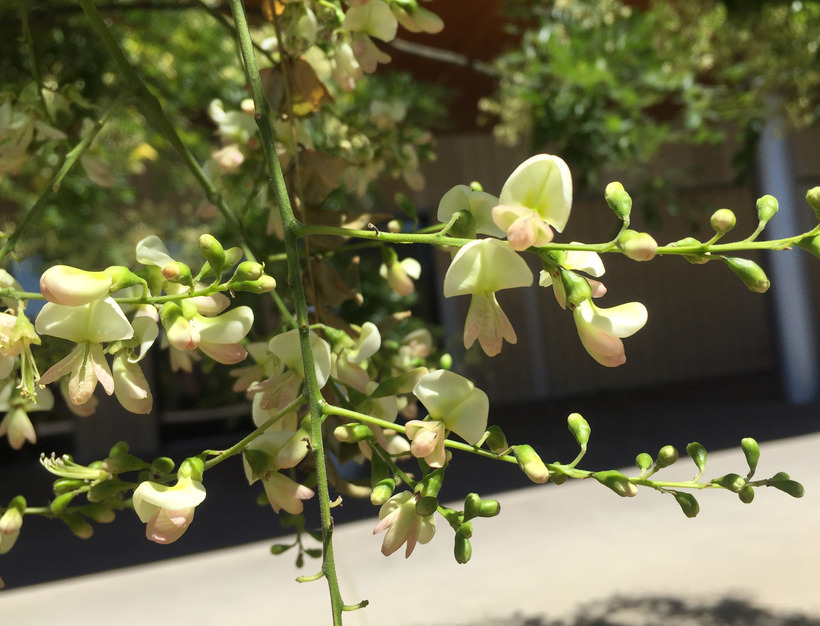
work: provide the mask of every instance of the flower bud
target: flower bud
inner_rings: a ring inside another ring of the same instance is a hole
[[[202,234],[198,241],[200,250],[216,277],[220,277],[225,266],[226,254],[224,248],[216,238],[209,234]]]
[[[57,265],[46,270],[42,275],[40,281],[40,289],[46,300],[53,303],[70,306],[81,306],[96,300],[106,298],[110,292],[112,283],[111,278],[104,272],[91,272],[64,265]]]
[[[668,445],[661,448],[657,458],[656,465],[659,469],[667,467],[673,464],[678,460],[679,456],[677,449],[674,446]]]
[[[385,478],[377,483],[373,488],[370,499],[372,504],[375,506],[381,506],[390,499],[395,489],[395,480],[391,478]]]
[[[460,531],[455,533],[454,555],[458,564],[465,564],[471,559],[472,549],[469,539]]]
[[[700,443],[692,442],[687,445],[686,449],[687,453],[692,459],[701,473],[704,471],[707,459],[707,451]]]
[[[797,242],[797,245],[801,248],[805,249],[816,257],[820,258],[820,235],[815,235],[806,237]]]
[[[779,204],[776,198],[770,195],[765,195],[757,200],[756,204],[758,220],[762,224],[766,224],[777,212],[779,208]]]
[[[81,515],[74,513],[61,518],[69,528],[73,534],[82,539],[89,539],[93,534],[93,528]]]
[[[501,428],[497,425],[490,425],[487,430],[488,435],[485,441],[486,446],[491,450],[497,454],[501,454],[507,451],[509,448],[506,438]]]
[[[193,286],[193,279],[190,267],[181,262],[176,261],[172,261],[162,266],[162,275],[168,282],[189,286]]]
[[[231,268],[235,266],[241,260],[244,255],[244,251],[240,247],[236,246],[225,251],[226,255],[225,266],[224,266],[226,270]]]
[[[735,493],[739,493],[746,484],[747,480],[735,473],[731,473],[712,480],[711,482],[719,485]]]
[[[111,457],[118,456],[122,454],[127,454],[130,448],[128,443],[124,441],[119,441],[113,445],[110,449],[108,456]]]
[[[450,370],[452,367],[453,360],[452,355],[448,353],[443,353],[439,360],[439,369]]]
[[[747,485],[742,488],[738,494],[740,501],[746,504],[750,504],[754,500],[755,494],[754,489],[749,485]]]
[[[482,501],[479,495],[475,493],[469,493],[466,497],[464,503],[464,512],[463,519],[466,521],[479,516],[481,508]]]
[[[58,496],[51,502],[50,506],[52,513],[56,516],[60,516],[64,512],[68,505],[74,498],[78,494],[75,492],[67,492]]]
[[[760,455],[760,451],[758,443],[752,438],[744,438],[741,442],[741,448],[745,456],[748,465],[750,469],[749,476],[753,475],[756,469]]]
[[[718,210],[713,213],[710,219],[710,224],[717,234],[725,234],[731,231],[736,226],[736,216],[730,209],[724,208]]]
[[[415,505],[416,514],[424,517],[435,514],[439,504],[438,498],[434,496],[422,496]]]
[[[352,424],[344,424],[339,426],[334,429],[334,435],[338,441],[345,443],[356,443],[360,441],[370,440],[376,438],[370,428],[363,424],[354,423]]]
[[[168,474],[172,472],[175,466],[174,462],[171,458],[167,457],[160,457],[153,460],[151,464],[151,467],[153,471],[159,474]]]
[[[197,482],[202,482],[204,470],[204,461],[198,457],[189,457],[182,462],[178,471],[178,478],[189,478]]]
[[[820,185],[808,190],[806,196],[806,200],[813,210],[815,215],[818,220],[820,220]]]
[[[54,481],[53,486],[53,491],[55,495],[61,495],[65,493],[79,489],[87,485],[86,481],[77,479],[66,479],[64,478]]]
[[[751,291],[759,293],[764,293],[770,288],[770,282],[763,270],[754,262],[748,259],[736,257],[728,257],[723,259],[731,270],[738,276]]]
[[[387,228],[388,232],[393,233],[400,233],[402,230],[402,222],[396,219],[388,221]]]
[[[467,538],[471,538],[473,535],[473,524],[469,521],[464,521],[460,526],[457,532],[459,532]]]
[[[550,474],[547,467],[531,446],[527,445],[512,446],[512,450],[520,467],[530,480],[538,484],[542,484],[548,482]]]
[[[97,523],[110,523],[114,521],[115,517],[115,512],[108,505],[101,503],[99,504],[90,505],[83,508],[83,513]]]
[[[628,258],[637,261],[648,261],[654,258],[657,252],[658,245],[654,238],[647,233],[626,229],[618,236],[618,246]]]
[[[643,471],[645,471],[651,468],[653,464],[653,460],[650,454],[644,452],[637,455],[635,462],[637,467]]]
[[[566,302],[570,309],[575,309],[583,302],[592,298],[591,288],[586,278],[574,272],[563,269],[560,273],[560,279],[566,295]]]
[[[680,507],[687,518],[695,518],[699,512],[699,505],[695,497],[690,493],[674,491],[674,496]]]
[[[620,220],[628,224],[632,207],[632,200],[629,194],[625,190],[623,186],[620,182],[610,182],[605,189],[605,200],[609,206]]]
[[[10,550],[16,542],[19,536],[23,520],[23,513],[18,507],[10,506],[3,514],[0,518],[0,554],[4,554]]]
[[[602,484],[609,488],[618,495],[622,497],[634,497],[638,491],[637,487],[624,475],[616,470],[594,472],[592,476]]]
[[[501,509],[500,504],[497,500],[491,500],[482,500],[478,516],[486,518],[493,517],[497,516],[500,512]]]
[[[235,282],[237,283],[255,281],[262,277],[265,268],[259,263],[251,261],[245,261],[240,263],[229,282],[232,287]]]
[[[789,480],[790,478],[789,474],[785,472],[777,472],[770,480],[774,481],[777,480]]]
[[[771,479],[768,483],[768,485],[776,488],[796,498],[802,498],[804,494],[804,487],[799,482],[791,480],[779,480]]]
[[[703,245],[703,243],[692,237],[686,237],[670,244],[673,247],[698,247]],[[686,254],[688,255],[683,255],[686,260],[693,264],[703,264],[709,262],[709,257],[705,254]]]
[[[573,413],[568,416],[568,427],[574,436],[578,444],[582,449],[586,447],[591,433],[591,429],[587,421],[578,413]]]

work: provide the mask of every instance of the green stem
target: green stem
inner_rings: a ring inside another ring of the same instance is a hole
[[[326,463],[322,430],[322,406],[324,402],[319,388],[311,346],[307,304],[302,283],[301,268],[296,230],[299,224],[294,216],[279,162],[276,155],[274,138],[268,106],[263,94],[259,70],[247,21],[241,0],[229,0],[245,67],[246,77],[250,86],[256,111],[256,120],[260,135],[271,185],[282,218],[285,246],[288,262],[288,281],[292,292],[304,368],[306,396],[310,407],[311,423],[311,445],[315,463],[323,543],[323,557],[322,570],[328,582],[334,626],[342,624],[342,612],[345,605],[341,596],[335,564],[332,537],[334,522],[331,514]]]
[[[101,129],[110,119],[114,113],[131,91],[125,89],[108,108],[102,116],[87,133],[83,139],[67,154],[63,163],[46,188],[41,194],[34,205],[30,207],[0,250],[0,260],[13,250],[18,240],[34,218],[38,216],[52,195],[58,191],[63,180],[83,153],[91,144]]]
[[[30,27],[27,7],[21,6],[20,12],[23,34],[25,40],[29,58],[31,73],[36,83],[38,95],[45,114],[50,123],[54,125],[54,119],[45,99],[44,92],[44,87],[35,50],[34,43]]]

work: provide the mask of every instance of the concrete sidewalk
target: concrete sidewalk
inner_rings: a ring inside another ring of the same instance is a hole
[[[710,603],[734,597],[777,615],[800,613],[808,619],[801,624],[820,623],[820,461],[820,434],[763,444],[757,476],[766,477],[783,470],[806,486],[806,496],[799,500],[773,489],[760,489],[752,505],[744,505],[730,492],[711,490],[698,493],[702,513],[695,519],[686,519],[672,498],[643,489],[635,499],[622,499],[593,481],[571,481],[563,486],[535,486],[496,495],[503,508],[500,517],[474,521],[473,556],[468,565],[457,565],[452,556],[452,530],[439,518],[437,536],[405,560],[400,552],[386,559],[379,552],[382,536],[372,536],[373,520],[343,524],[335,532],[337,564],[346,603],[370,599],[367,609],[345,614],[345,624],[375,626],[422,626],[484,624],[548,624],[548,620],[569,619],[584,605],[617,597],[663,598]],[[308,560],[303,571],[294,568],[292,551],[274,558],[269,552],[271,541],[0,593],[0,622],[4,626],[76,625],[108,622],[128,626],[155,621],[184,624],[284,624],[320,625],[330,623],[325,581],[297,585],[295,576],[314,573],[317,562]],[[710,454],[706,476],[712,477],[733,471],[745,475],[745,462],[739,449]],[[671,480],[692,478],[694,466],[686,457],[660,475]],[[661,620],[638,617],[633,611],[621,624],[658,624]],[[662,620],[666,624],[702,624],[706,621],[683,617]],[[32,567],[48,567],[48,563],[32,563]],[[776,618],[766,624],[786,623]]]

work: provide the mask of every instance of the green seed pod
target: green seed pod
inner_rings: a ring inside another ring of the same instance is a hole
[[[97,503],[113,498],[130,489],[130,485],[117,479],[112,479],[103,481],[92,486],[87,495],[88,502]]]
[[[378,482],[373,488],[370,499],[372,504],[375,506],[382,506],[392,496],[396,486],[395,480],[391,478],[385,478]]]
[[[463,519],[467,521],[479,516],[481,509],[482,501],[479,495],[475,493],[469,493],[466,497],[464,503],[464,512]]]
[[[554,485],[561,485],[565,483],[568,479],[567,475],[561,473],[555,472],[550,475],[550,479]]]
[[[692,442],[687,445],[686,450],[688,454],[692,459],[701,473],[704,471],[707,460],[707,451],[699,442]]]
[[[592,476],[602,484],[608,487],[618,495],[622,497],[633,497],[637,495],[638,489],[634,484],[630,482],[628,478],[617,470],[594,472]]]
[[[645,471],[651,468],[653,464],[653,460],[650,454],[644,452],[637,455],[635,462],[637,467],[643,471]]]
[[[226,259],[226,254],[224,248],[216,238],[209,234],[204,234],[199,237],[198,243],[200,250],[216,277],[220,277],[224,268]]]
[[[509,448],[506,438],[501,428],[496,425],[490,425],[487,430],[488,435],[485,443],[488,448],[497,454],[500,454],[508,450]]]
[[[779,209],[779,204],[776,198],[770,195],[765,195],[757,200],[756,205],[758,219],[761,224],[765,224],[776,214]]]
[[[664,468],[673,464],[678,460],[679,456],[678,450],[674,446],[666,445],[661,448],[658,454],[656,465],[659,468]]]
[[[89,539],[93,534],[93,527],[80,515],[75,513],[64,516],[61,518],[69,528],[73,534],[82,539]]]
[[[473,534],[473,527],[471,521],[464,521],[460,526],[458,532],[462,534],[467,538],[471,538]]]
[[[750,470],[749,474],[750,478],[755,472],[760,456],[760,451],[758,443],[752,438],[744,438],[741,442],[741,447]]]
[[[51,510],[56,516],[60,516],[65,510],[68,505],[77,494],[74,492],[68,492],[58,496],[51,502],[50,506]]]
[[[456,561],[460,564],[465,564],[471,559],[472,549],[469,539],[460,532],[457,532],[455,536],[454,553]]]
[[[578,413],[572,413],[567,418],[569,430],[574,436],[579,446],[583,449],[585,449],[590,437],[591,429],[587,421]]]
[[[549,479],[550,474],[548,469],[539,456],[530,445],[517,445],[511,447],[520,467],[530,480],[538,484],[546,483]]]
[[[820,220],[820,186],[811,188],[807,191],[806,198],[807,203],[811,206],[817,219]]]
[[[674,496],[686,517],[691,518],[696,517],[699,512],[699,505],[696,499],[692,494],[684,492],[680,492],[674,491]]]
[[[747,480],[735,473],[731,473],[711,481],[712,483],[717,484],[735,493],[739,493],[746,484]]]
[[[745,504],[748,504],[752,502],[755,496],[754,488],[749,485],[746,485],[738,492],[739,500]]]
[[[731,270],[738,276],[751,291],[759,293],[764,293],[770,288],[770,282],[762,268],[754,262],[748,259],[737,257],[728,257],[723,259]]]
[[[801,248],[807,251],[816,257],[820,258],[820,235],[815,235],[806,237],[797,242],[797,245]]]
[[[426,517],[434,514],[438,508],[439,502],[437,497],[433,496],[422,496],[417,502],[415,506],[416,512],[418,515]]]
[[[334,429],[333,433],[337,440],[344,443],[356,443],[362,441],[376,439],[371,429],[367,425],[356,423],[344,424],[339,426]]]
[[[559,276],[565,292],[567,305],[572,309],[576,308],[583,302],[592,298],[591,288],[587,279],[577,273],[567,270],[561,270]]]
[[[713,213],[710,219],[710,224],[717,234],[725,234],[731,231],[736,226],[736,216],[730,209],[724,208],[723,209],[719,209]]]
[[[616,181],[608,184],[605,189],[605,199],[608,205],[620,220],[628,224],[632,207],[632,200],[629,194],[625,190],[622,184]]]
[[[485,518],[493,517],[497,516],[500,512],[501,508],[500,503],[496,500],[482,500],[478,516]]]
[[[802,498],[805,492],[804,487],[799,482],[791,480],[770,480],[769,485],[778,489],[796,498]]]

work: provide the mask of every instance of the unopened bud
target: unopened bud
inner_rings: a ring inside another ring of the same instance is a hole
[[[387,228],[388,232],[393,233],[400,233],[402,230],[402,222],[396,219],[388,221]]]
[[[650,454],[644,452],[637,455],[635,462],[637,467],[643,471],[645,471],[651,468],[653,464],[653,460]]]
[[[658,468],[664,468],[673,464],[678,460],[679,456],[678,450],[674,446],[668,445],[661,448],[657,458],[656,464]]]
[[[178,471],[178,478],[189,478],[197,482],[202,482],[204,470],[204,461],[198,457],[189,457],[182,462]]]
[[[111,277],[104,272],[91,272],[64,265],[57,265],[46,270],[42,275],[40,281],[40,289],[46,300],[53,303],[70,306],[81,306],[102,298],[107,297],[111,289]]]
[[[460,526],[457,532],[461,533],[463,535],[468,538],[471,538],[473,535],[473,527],[471,521],[464,521]]]
[[[500,512],[501,509],[500,504],[497,500],[482,500],[481,505],[478,516],[486,518],[493,517],[497,516]]]
[[[637,487],[624,475],[616,470],[594,472],[592,476],[602,484],[609,488],[618,495],[622,497],[634,497],[638,491]]]
[[[736,226],[736,216],[730,209],[724,208],[718,210],[713,213],[710,219],[710,224],[717,234],[725,234],[731,231]]]
[[[804,487],[799,482],[791,480],[779,480],[771,479],[768,484],[782,491],[795,498],[802,498],[804,494]]]
[[[760,451],[758,443],[752,438],[744,438],[741,442],[741,448],[744,454],[750,470],[749,476],[753,475],[756,469],[760,455]]]
[[[815,235],[806,237],[797,242],[797,245],[801,248],[805,249],[816,257],[820,258],[820,235]]]
[[[763,293],[767,291],[770,286],[770,282],[764,271],[754,262],[748,259],[737,257],[727,257],[724,260],[729,267],[744,283],[752,292]]]
[[[226,250],[225,269],[229,269],[235,266],[241,260],[244,255],[244,251],[240,247],[236,246]]]
[[[707,452],[703,445],[697,442],[692,442],[687,445],[686,449],[687,453],[692,459],[700,472],[703,472],[707,461]]]
[[[74,492],[67,492],[56,497],[50,504],[50,509],[55,516],[60,516],[65,510],[68,505],[78,493]]]
[[[392,495],[395,489],[395,480],[391,478],[385,478],[378,482],[373,488],[370,499],[372,504],[375,506],[380,506],[387,502]]]
[[[571,309],[575,309],[584,301],[591,299],[592,295],[591,288],[586,278],[574,272],[567,270],[562,270],[560,273],[560,279],[566,295],[566,303]]]
[[[581,448],[585,448],[589,440],[591,429],[587,421],[578,413],[573,413],[568,416],[568,427],[574,436],[578,444]]]
[[[620,234],[618,240],[618,246],[623,251],[624,255],[633,260],[642,262],[650,260],[654,258],[657,252],[658,245],[655,239],[645,232],[637,232],[633,230],[627,229]]]
[[[88,483],[86,481],[78,479],[63,479],[65,478],[54,481],[53,488],[55,495],[59,495],[85,487]]]
[[[756,204],[758,220],[762,224],[766,224],[777,212],[779,208],[779,204],[776,198],[770,195],[765,195],[757,200]]]
[[[203,234],[198,238],[199,248],[216,277],[220,277],[225,266],[226,254],[224,248],[216,238],[209,234]]]
[[[509,448],[506,438],[501,428],[497,425],[490,425],[487,430],[488,435],[485,441],[486,446],[492,451],[497,454],[501,454],[507,451]]]
[[[469,493],[466,497],[464,503],[464,515],[463,519],[466,521],[479,516],[482,501],[480,497],[477,493]]]
[[[93,528],[80,514],[73,514],[67,515],[61,518],[69,528],[73,534],[82,539],[89,539],[93,534]]]
[[[687,518],[695,518],[699,512],[699,505],[696,499],[692,494],[684,492],[676,492],[673,493],[676,500]]]
[[[454,554],[456,561],[460,564],[465,564],[471,559],[472,549],[469,539],[461,532],[457,532],[455,535]]]
[[[632,200],[630,196],[625,190],[623,186],[620,182],[610,182],[605,189],[605,200],[609,206],[620,220],[628,224],[632,206]]]
[[[549,479],[550,474],[547,467],[531,446],[527,445],[517,445],[511,447],[520,467],[530,480],[538,484],[546,483]]]
[[[153,471],[159,474],[168,474],[172,472],[175,466],[174,462],[171,458],[167,457],[160,457],[152,460],[151,466]]]
[[[334,429],[334,435],[338,441],[345,443],[354,443],[376,438],[370,428],[363,424],[355,423],[353,424],[344,424],[339,426]]]
[[[451,353],[443,353],[439,360],[439,369],[450,370],[452,367],[453,361]]]
[[[747,483],[746,479],[735,473],[731,473],[712,480],[711,482],[719,485],[735,493],[739,493],[746,484]]]
[[[162,266],[162,274],[165,279],[171,283],[189,286],[193,285],[193,279],[190,267],[181,262],[176,261],[172,261]]]
[[[261,278],[264,272],[264,267],[259,263],[251,261],[244,261],[238,265],[229,283],[233,287],[233,283],[251,282]]]
[[[813,210],[815,215],[818,220],[820,220],[820,185],[808,190],[806,196],[806,200]]]
[[[7,509],[0,518],[0,554],[6,553],[13,547],[19,536],[23,521],[23,516],[26,506],[25,499],[21,496],[14,498]]]
[[[754,500],[755,494],[754,489],[749,485],[747,485],[742,488],[738,494],[740,501],[745,504],[749,504]]]
[[[108,456],[111,457],[118,456],[122,454],[127,454],[130,448],[128,443],[124,441],[119,441],[113,445],[110,449]]]
[[[670,244],[671,247],[701,247],[703,243],[692,237],[687,237]],[[709,257],[705,254],[686,254],[688,255],[683,255],[686,260],[693,264],[703,264],[709,262]]]

